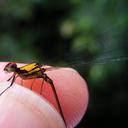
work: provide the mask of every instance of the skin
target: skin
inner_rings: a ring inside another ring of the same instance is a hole
[[[16,128],[23,128],[21,127],[28,128],[65,128],[65,125],[59,113],[55,98],[54,99],[54,94],[49,84],[45,82],[44,81],[43,87],[43,91],[40,96],[40,89],[42,85],[42,79],[30,80],[25,80],[21,82],[20,78],[17,78],[17,79],[11,88],[6,91],[0,98],[0,127],[9,128],[11,127]],[[58,68],[60,69],[55,69],[51,71],[46,72],[49,77],[53,80],[61,106],[63,112],[65,117],[66,123],[68,128],[72,128],[76,126],[80,121],[84,115],[86,111],[89,97],[88,96],[88,92],[87,85],[84,79],[74,70],[70,68]],[[8,63],[0,63],[1,78],[0,81],[0,92],[10,84],[7,80],[12,74],[7,74],[3,72],[3,68]],[[31,90],[26,88],[31,88],[31,84],[32,86],[32,92]],[[25,86],[18,86],[21,85],[21,83]],[[20,66],[22,65],[18,65],[18,67]]]

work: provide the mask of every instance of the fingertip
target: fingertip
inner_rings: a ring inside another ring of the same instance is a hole
[[[65,117],[68,128],[71,128],[76,126],[80,121],[84,115],[86,111],[88,104],[89,97],[87,85],[86,81],[83,79],[77,71],[71,68],[60,68],[58,69],[52,70],[45,73],[53,80],[53,81],[58,95],[64,116]],[[58,111],[59,112],[55,97],[54,96],[52,89],[51,91],[51,86],[46,82],[44,82],[42,95],[42,99],[44,96]],[[40,94],[40,89],[42,85],[42,79],[36,79],[33,86],[33,91],[35,91]],[[30,88],[31,84],[32,84],[33,80],[24,80],[23,85],[29,88]],[[3,81],[7,80],[11,75],[1,72],[2,76],[1,75]],[[6,63],[1,63],[0,68],[3,69]],[[17,79],[16,83],[21,83],[21,79]],[[21,66],[21,64],[18,65]]]

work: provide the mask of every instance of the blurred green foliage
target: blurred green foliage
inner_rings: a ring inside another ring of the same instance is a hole
[[[84,118],[78,127],[82,128],[86,127],[106,127],[110,126],[110,124],[115,126],[117,123],[112,119],[121,120],[121,117],[126,114],[126,106],[128,107],[127,101],[128,95],[126,91],[127,89],[127,74],[127,56],[128,24],[128,0],[122,0],[119,1],[115,0],[67,0],[63,1],[55,0],[54,1],[50,0],[10,0],[1,0],[0,3],[0,57],[1,61],[13,61],[31,63],[29,62],[37,61],[43,63],[47,63],[55,65],[72,66],[78,70],[81,74],[87,81],[90,94],[90,102],[88,111]],[[100,125],[102,121],[105,125]]]

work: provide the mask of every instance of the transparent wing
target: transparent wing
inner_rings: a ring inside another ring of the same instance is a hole
[[[42,67],[47,71],[50,71],[60,69],[60,67],[47,66],[46,65]]]

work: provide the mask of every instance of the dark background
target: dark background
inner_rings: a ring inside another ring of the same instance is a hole
[[[85,116],[77,128],[104,128],[121,126],[127,124],[128,116],[128,82],[127,78],[128,74],[128,49],[128,1],[126,0],[65,0],[63,1],[57,0],[2,0],[0,2],[0,61],[12,61],[30,63],[35,61],[56,66],[66,66],[75,68],[87,81],[89,90],[90,100],[87,112]]]

